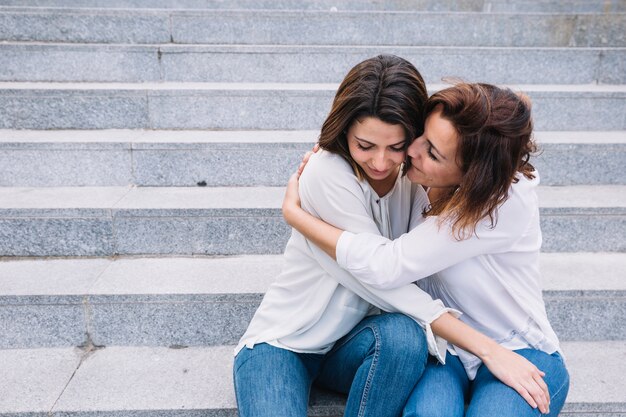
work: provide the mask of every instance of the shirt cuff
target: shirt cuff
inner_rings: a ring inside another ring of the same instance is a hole
[[[425,325],[425,330],[429,353],[436,358],[441,364],[445,364],[445,360],[446,356],[448,343],[447,340],[441,337],[434,334],[430,325],[430,323],[438,318],[445,313],[449,313],[458,318],[463,314],[459,311],[451,308],[444,308]]]
[[[355,236],[355,234],[350,232],[344,231],[340,236],[337,242],[336,249],[336,260],[339,266],[344,269],[348,269],[348,249],[352,243]]]

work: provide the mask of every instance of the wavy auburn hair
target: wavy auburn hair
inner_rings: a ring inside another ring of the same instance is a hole
[[[422,135],[424,109],[428,97],[426,87],[422,76],[412,64],[404,59],[393,55],[377,55],[358,64],[350,70],[340,85],[335,96],[330,113],[323,124],[318,142],[323,149],[340,155],[350,163],[359,179],[364,178],[364,173],[350,155],[347,139],[347,131],[354,122],[368,117],[375,117],[388,124],[402,125],[405,135],[405,150],[415,137]]]
[[[426,106],[426,115],[441,110],[441,116],[452,123],[458,135],[458,143],[456,161],[462,173],[462,180],[457,189],[451,191],[435,202],[424,215],[440,215],[442,221],[451,221],[453,234],[458,239],[464,239],[475,233],[477,224],[488,217],[492,228],[497,222],[497,209],[507,199],[510,185],[519,180],[515,177],[520,173],[530,179],[534,178],[534,168],[529,162],[530,155],[537,150],[532,136],[533,124],[531,114],[531,103],[529,98],[522,94],[517,94],[508,89],[480,83],[460,83],[431,95]]]

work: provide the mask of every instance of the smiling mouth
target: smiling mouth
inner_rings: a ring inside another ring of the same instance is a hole
[[[389,172],[389,170],[380,171],[370,168],[370,169],[374,174],[381,175],[385,174]]]

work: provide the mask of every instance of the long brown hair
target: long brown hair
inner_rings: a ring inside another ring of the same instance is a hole
[[[505,88],[501,88],[487,84],[458,83],[452,87],[440,91],[431,96],[426,105],[426,115],[441,109],[441,116],[451,122],[458,134],[458,144],[456,161],[462,173],[462,179],[459,187],[433,203],[425,215],[441,215],[441,221],[451,221],[453,234],[458,239],[466,238],[475,233],[477,224],[488,217],[493,228],[497,221],[497,209],[507,198],[511,184],[519,180],[515,177],[520,173],[530,179],[534,178],[534,168],[529,162],[530,155],[537,150],[532,137],[533,124],[531,114],[531,103],[528,97]]]
[[[322,126],[318,144],[324,149],[340,155],[350,163],[358,178],[363,178],[364,173],[350,155],[346,134],[353,122],[368,117],[375,117],[388,124],[401,125],[405,133],[405,150],[413,139],[421,135],[423,131],[423,121],[424,107],[428,97],[424,80],[416,68],[409,61],[393,55],[380,55],[361,62],[351,69],[342,82],[337,91],[330,112]]]

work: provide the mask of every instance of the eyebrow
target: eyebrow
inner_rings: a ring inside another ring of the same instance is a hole
[[[374,146],[376,146],[377,145],[367,140],[354,135],[355,138],[360,141],[368,144]],[[390,147],[394,147],[399,145],[402,144],[403,146],[406,141],[405,139],[401,140],[401,141],[394,144],[389,145]]]

